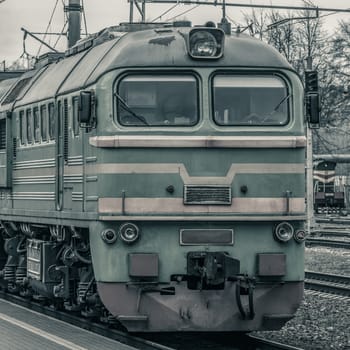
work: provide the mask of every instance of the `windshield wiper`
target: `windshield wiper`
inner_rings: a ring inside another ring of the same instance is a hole
[[[275,108],[274,108],[272,113],[277,111],[282,104],[291,97],[291,94],[289,94],[284,97],[282,99],[276,106]]]
[[[145,118],[141,115],[136,114],[124,100],[119,94],[115,92],[114,94],[117,98],[119,102],[120,102],[123,109],[129,113],[135,118],[140,121],[144,124],[148,126],[150,125]]]

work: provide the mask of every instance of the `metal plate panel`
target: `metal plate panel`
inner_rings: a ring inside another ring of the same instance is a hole
[[[234,245],[234,231],[231,229],[181,229],[180,232],[180,245]]]
[[[159,264],[158,261],[158,254],[154,253],[131,253],[128,255],[129,265],[129,277],[136,277],[153,278],[158,277]]]
[[[258,275],[261,276],[284,276],[286,273],[286,255],[282,253],[261,253],[263,254],[258,254]]]

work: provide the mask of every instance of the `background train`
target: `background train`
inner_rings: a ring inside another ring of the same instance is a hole
[[[8,290],[51,303],[63,308],[106,320],[112,315],[129,331],[243,331],[279,328],[293,316],[303,297],[305,218],[305,138],[304,92],[300,77],[276,50],[246,35],[226,33],[212,23],[197,28],[184,21],[170,25],[126,24],[110,28],[79,42],[64,54],[47,54],[39,59],[35,68],[16,79],[0,83],[0,220],[3,243],[1,277]],[[317,122],[317,108],[310,102],[308,111],[313,122]]]
[[[313,177],[314,191],[314,207],[315,213],[338,213],[342,211],[345,207],[345,187],[341,184],[336,184],[336,174],[335,170],[337,163],[330,161],[322,161],[317,163],[314,167]]]

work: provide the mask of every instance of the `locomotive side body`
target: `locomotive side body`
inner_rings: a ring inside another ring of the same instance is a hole
[[[278,329],[293,316],[302,298],[304,273],[302,236],[305,217],[305,127],[303,113],[303,88],[297,75],[277,52],[256,40],[243,35],[225,36],[219,28],[163,28],[120,34],[115,38],[39,69],[31,83],[14,104],[9,118],[17,142],[15,159],[12,166],[13,182],[2,190],[4,208],[0,212],[4,230],[10,238],[26,235],[30,246],[25,253],[28,264],[26,282],[37,292],[64,301],[66,306],[78,304],[86,312],[103,308],[95,301],[97,292],[108,311],[130,331],[245,331],[257,329]],[[47,141],[35,142],[35,118],[33,124],[33,143],[21,142],[21,128],[21,112],[29,108],[34,112],[44,104],[48,110]],[[44,266],[54,266],[55,273],[45,277],[39,276]],[[55,252],[56,260],[51,262],[44,242],[54,242],[49,248]],[[51,104],[55,121],[50,135],[49,111]],[[76,284],[76,294],[70,295],[69,280]],[[83,109],[89,111],[87,120],[82,118]],[[81,128],[77,128],[79,114]],[[38,250],[41,257],[35,261]]]

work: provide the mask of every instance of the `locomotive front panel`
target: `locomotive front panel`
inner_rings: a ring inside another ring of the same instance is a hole
[[[87,172],[98,179],[98,205],[99,221],[90,225],[90,239],[95,275],[100,296],[107,308],[131,331],[241,331],[249,329],[277,329],[292,317],[303,295],[303,249],[305,210],[305,140],[301,105],[302,87],[297,77],[287,70],[222,68],[218,63],[216,67],[189,67],[169,70],[164,67],[122,70],[104,77],[95,94],[104,93],[98,105],[97,114],[110,117],[99,121],[97,134],[88,139],[98,161],[88,167]],[[107,106],[113,106],[113,112],[109,111]],[[109,96],[104,92],[113,90]]]

